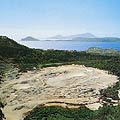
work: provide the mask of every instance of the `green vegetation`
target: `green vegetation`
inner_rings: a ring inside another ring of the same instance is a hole
[[[91,53],[103,55],[108,55],[106,56],[111,55],[109,56],[113,55],[111,56],[116,56],[120,55],[120,51],[116,50],[111,48],[112,49],[105,49],[93,47],[91,48],[90,48],[87,50],[86,51],[87,53]]]
[[[24,120],[119,120],[120,118],[120,105],[119,105],[115,107],[111,106],[105,106],[101,108],[99,108],[99,110],[94,111],[87,109],[89,108],[84,107],[84,106],[77,109],[72,109],[57,107],[44,107],[36,108],[31,112],[29,113],[27,117],[24,118]]]
[[[102,55],[94,53],[88,53],[84,51],[80,52],[75,51],[55,50],[47,50],[31,49],[24,46],[20,45],[14,41],[6,37],[1,36],[0,39],[0,82],[2,82],[2,77],[4,77],[6,71],[13,67],[14,68],[15,67],[19,68],[20,71],[24,72],[27,70],[33,70],[34,68],[45,67],[56,66],[68,64],[81,64],[87,66],[101,69],[106,70],[110,73],[116,75],[120,78],[120,55],[116,54],[117,55],[112,55],[116,53],[111,53],[108,55]],[[111,106],[105,106],[97,111],[92,111],[84,107],[77,109],[66,109],[58,107],[53,107],[37,108],[29,115],[24,119],[27,120],[76,120],[119,120],[120,118],[120,105],[119,105],[115,107]],[[100,91],[103,99],[110,98],[117,100],[119,99],[118,95],[118,91],[120,88],[120,82],[116,83],[113,87],[108,87],[107,89],[103,90]],[[2,115],[2,111],[1,110],[0,116]]]
[[[5,117],[1,109],[4,108],[4,105],[0,99],[0,120],[3,120]]]

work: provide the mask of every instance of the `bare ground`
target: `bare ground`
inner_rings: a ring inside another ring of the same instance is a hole
[[[29,71],[26,73],[22,73],[22,75],[17,79],[11,80],[4,82],[0,88],[0,96],[6,99],[7,104],[4,110],[5,115],[7,120],[21,120],[24,113],[33,109],[35,106],[40,105],[50,106],[53,105],[58,105],[63,107],[76,108],[82,106],[80,105],[85,105],[89,108],[95,110],[93,109],[98,109],[102,104],[100,101],[100,95],[99,90],[102,89],[106,88],[109,86],[111,86],[118,81],[117,76],[111,75],[106,71],[101,70],[89,67],[87,67],[80,65],[67,65],[63,66],[55,67],[44,68],[39,70],[33,71]]]

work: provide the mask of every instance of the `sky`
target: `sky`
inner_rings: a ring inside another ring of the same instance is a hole
[[[64,35],[79,34],[88,32],[100,37],[105,36],[107,36],[120,37],[120,0],[0,0],[0,35],[4,35],[14,39],[19,40],[27,36],[32,36],[37,38],[41,38],[48,37],[56,35]]]

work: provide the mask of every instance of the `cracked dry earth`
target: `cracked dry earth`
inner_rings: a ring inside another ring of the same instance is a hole
[[[98,109],[98,108],[103,105],[99,102],[100,93],[99,92],[100,89],[108,88],[107,87],[112,85],[118,81],[117,76],[111,75],[106,72],[108,71],[105,71],[89,67],[87,67],[80,65],[64,65],[66,66],[52,67],[45,68],[38,70],[33,71],[29,71],[26,73],[22,73],[21,77],[20,78],[7,81],[4,82],[0,88],[0,95],[2,95],[2,97],[6,99],[7,104],[4,110],[5,115],[7,120],[21,120],[23,115],[23,113],[27,112],[31,110],[38,105],[43,105],[47,106],[58,105],[64,107],[75,108],[79,107],[83,104],[87,106],[89,108],[95,110],[93,109]]]

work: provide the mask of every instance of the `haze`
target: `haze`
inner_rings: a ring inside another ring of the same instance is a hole
[[[0,0],[0,33],[1,35],[5,35],[14,39],[20,40],[20,39],[25,37],[28,36],[32,36],[37,38],[41,38],[48,37],[59,34],[60,35],[68,35],[84,33],[89,32],[94,34],[97,36],[107,36],[120,37],[120,34],[119,30],[120,26],[120,12],[119,14],[120,9],[119,4],[120,6],[120,1],[118,0]]]

